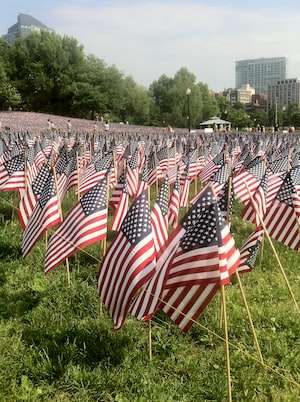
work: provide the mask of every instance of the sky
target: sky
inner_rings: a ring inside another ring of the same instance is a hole
[[[18,13],[29,14],[60,35],[75,38],[82,47],[85,55],[91,54],[104,61],[108,67],[113,65],[126,76],[131,76],[136,83],[147,88],[164,74],[171,79],[183,67],[195,75],[195,83],[201,82],[208,85],[209,89],[219,93],[226,88],[235,87],[235,61],[265,57],[287,57],[288,61],[287,78],[300,78],[300,0],[254,0],[250,2],[242,0],[101,0],[53,0],[49,1],[35,0],[0,0],[0,36],[6,33],[8,28],[17,22]]]

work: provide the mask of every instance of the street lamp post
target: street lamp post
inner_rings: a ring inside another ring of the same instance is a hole
[[[191,127],[190,112],[190,99],[191,89],[189,88],[186,89],[187,103],[187,115],[188,125],[188,129],[189,133],[191,131]]]
[[[284,131],[285,117],[285,111],[286,109],[284,105],[282,108],[282,131]]]

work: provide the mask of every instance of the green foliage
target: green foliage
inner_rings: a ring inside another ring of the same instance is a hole
[[[100,244],[91,245],[70,258],[71,285],[67,284],[66,268],[63,263],[45,278],[43,271],[45,243],[42,238],[24,261],[20,249],[22,234],[14,209],[17,199],[15,194],[5,192],[0,195],[0,355],[0,400],[9,402],[16,401],[104,401],[140,402],[145,401],[176,401],[180,402],[227,401],[226,359],[220,300],[220,293],[216,295],[204,312],[188,333],[184,335],[160,310],[152,320],[152,361],[148,355],[148,323],[142,323],[129,316],[122,330],[116,334],[112,330],[112,322],[103,305],[102,314],[96,288],[99,262],[104,252]],[[264,366],[260,363],[249,321],[243,301],[241,290],[235,277],[226,288],[226,300],[232,388],[232,399],[238,401],[297,401],[300,396],[300,342],[299,338],[300,326],[299,316],[270,246],[265,242],[253,272],[241,276],[241,281],[264,360]],[[283,265],[296,299],[300,299],[300,257],[298,253],[274,242],[275,249]],[[242,244],[252,230],[252,225],[239,219],[243,204],[235,202],[231,230],[238,246]],[[75,196],[71,192],[63,202],[64,215],[75,202]],[[108,244],[116,233],[109,231]],[[156,197],[152,191],[151,200]]]
[[[206,83],[196,82],[196,76],[182,66],[173,77],[162,75],[147,88],[137,85],[132,77],[126,77],[114,66],[109,66],[103,61],[92,55],[85,56],[83,46],[78,44],[76,39],[43,31],[18,38],[12,46],[0,38],[0,109],[6,110],[10,109],[40,112],[90,119],[102,118],[114,122],[127,122],[138,125],[165,126],[169,124],[175,127],[188,128],[190,120],[192,130],[198,128],[200,123],[217,115],[230,121],[232,127],[241,129],[259,124],[266,125],[275,125],[275,110],[270,110],[267,115],[265,111],[258,110],[247,114],[244,104],[233,104],[223,96],[211,93]],[[278,123],[283,126],[292,125],[300,127],[300,110],[298,105],[290,105],[287,111],[277,110]],[[191,88],[189,117],[186,88]]]

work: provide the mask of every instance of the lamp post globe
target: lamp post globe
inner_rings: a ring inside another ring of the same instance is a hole
[[[186,89],[187,103],[187,112],[188,128],[189,133],[191,131],[191,127],[190,110],[190,99],[191,89],[189,88]]]

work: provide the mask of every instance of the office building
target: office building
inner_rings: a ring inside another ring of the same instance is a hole
[[[3,35],[2,34],[2,38],[12,45],[17,38],[26,36],[34,32],[39,32],[42,30],[50,32],[55,32],[31,16],[24,14],[19,14],[17,19],[17,23],[11,26],[8,30],[7,34]]]
[[[268,87],[268,111],[274,108],[278,108],[287,109],[291,105],[298,105],[300,108],[300,79],[296,78],[288,78],[290,79],[280,80],[273,84]]]
[[[287,59],[284,57],[275,57],[271,58],[264,58],[235,61],[235,88],[241,88],[243,86],[248,84],[255,89],[256,94],[268,94],[268,86],[273,84],[280,80],[286,79],[287,73]]]
[[[243,84],[241,88],[228,89],[223,92],[223,94],[231,103],[235,103],[237,102],[245,104],[249,104],[252,100],[252,96],[255,94],[255,90],[248,84],[244,85]]]

